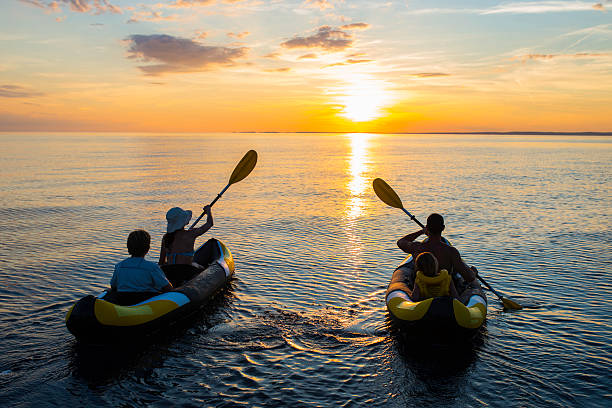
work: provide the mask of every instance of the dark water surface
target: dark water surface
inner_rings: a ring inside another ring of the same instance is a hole
[[[202,135],[100,134],[1,134],[0,259],[0,406],[408,406],[610,406],[612,399],[611,267],[612,138],[579,136],[211,134]],[[225,185],[235,164],[249,148],[257,150],[261,159],[250,177],[231,187],[214,208],[215,226],[208,234],[225,242],[236,257],[236,277],[227,292],[188,324],[150,343],[119,349],[78,345],[65,327],[64,316],[70,305],[85,294],[96,294],[107,286],[115,263],[126,257],[125,240],[131,230],[144,227],[154,236],[149,259],[156,261],[167,209],[176,205],[199,212]],[[384,206],[372,192],[371,181],[380,176],[396,188],[406,207],[423,221],[431,211],[446,215],[448,237],[497,290],[530,307],[518,312],[505,312],[491,293],[487,325],[471,347],[452,350],[430,350],[400,341],[389,328],[383,295],[392,271],[404,257],[394,244],[399,237],[418,229],[401,211]]]

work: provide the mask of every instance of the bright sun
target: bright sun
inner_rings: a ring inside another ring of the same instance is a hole
[[[332,93],[335,94],[335,100],[341,107],[340,115],[354,122],[362,122],[374,120],[384,115],[383,109],[391,103],[391,95],[389,91],[385,89],[385,85],[383,81],[375,79],[365,75],[359,75],[345,80],[347,85],[336,88]]]

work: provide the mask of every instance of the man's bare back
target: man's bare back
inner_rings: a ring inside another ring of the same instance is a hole
[[[475,280],[475,273],[463,261],[458,250],[442,241],[441,233],[444,229],[443,217],[437,214],[433,214],[428,217],[427,226],[423,229],[407,235],[396,242],[398,247],[415,258],[421,253],[426,252],[432,252],[438,260],[440,269],[445,269],[452,273],[457,272],[461,274],[467,284]],[[424,234],[428,235],[428,242],[415,242],[416,238]]]

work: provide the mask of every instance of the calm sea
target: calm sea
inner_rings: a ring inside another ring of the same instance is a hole
[[[310,134],[4,134],[0,134],[0,219],[0,406],[280,406],[303,407],[370,406],[609,406],[612,402],[612,290],[611,279],[612,137],[565,136]],[[131,229],[144,228],[154,236],[148,259],[156,261],[167,210],[175,205],[198,212],[224,187],[236,163],[249,148],[259,152],[259,163],[248,178],[231,187],[213,209],[215,227],[202,238],[216,236],[234,252],[237,276],[221,300],[212,304],[191,324],[151,342],[121,349],[79,346],[65,327],[64,315],[73,302],[87,294],[97,294],[108,285],[115,263],[126,257],[125,240]],[[396,189],[406,207],[422,221],[433,211],[446,216],[446,236],[498,291],[529,307],[517,312],[505,312],[491,293],[487,324],[471,347],[438,352],[402,342],[390,329],[383,296],[392,272],[404,256],[394,244],[399,237],[418,229],[401,211],[386,206],[372,193],[371,182],[379,176]]]

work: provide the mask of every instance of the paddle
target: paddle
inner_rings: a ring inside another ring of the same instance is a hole
[[[400,198],[394,190],[383,180],[377,177],[373,182],[373,188],[376,194],[383,202],[392,207],[401,209],[416,223],[422,228],[426,227],[420,222],[408,211],[404,208]],[[517,310],[523,309],[521,305],[509,299],[504,297],[496,291],[478,274],[475,276],[500,299],[505,308]]]
[[[236,183],[242,180],[248,176],[254,168],[257,162],[257,152],[253,150],[249,150],[240,161],[236,166],[229,179],[228,183],[217,196],[210,204],[211,208],[216,202],[232,184]],[[194,228],[194,227],[204,215],[206,213],[202,211],[202,213],[193,223],[190,227],[190,229]]]

